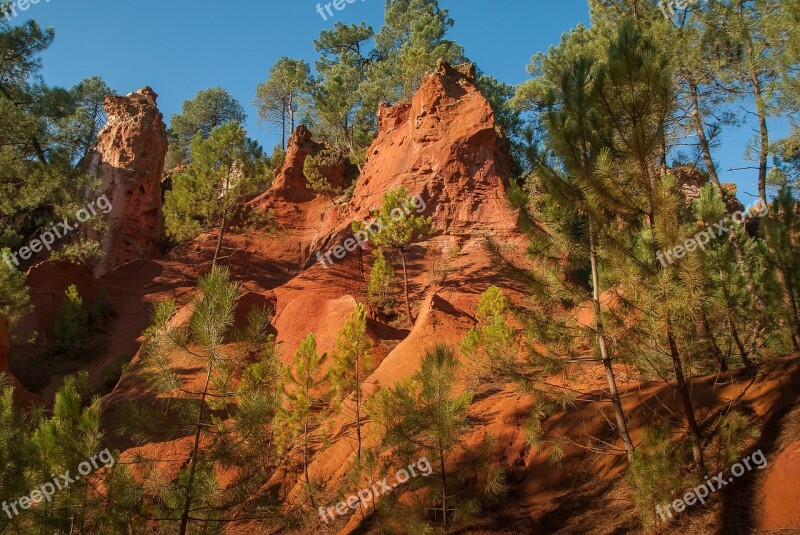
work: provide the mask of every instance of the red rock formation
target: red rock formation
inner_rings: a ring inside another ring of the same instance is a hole
[[[103,235],[99,237],[104,255],[95,268],[95,274],[99,276],[134,259],[145,258],[156,258],[160,256],[163,238],[163,224],[161,182],[167,146],[166,126],[156,104],[157,96],[149,86],[126,96],[107,96],[104,106],[109,120],[99,135],[95,150],[90,157],[89,165],[99,176],[101,194],[105,194],[112,205],[110,213],[106,215],[108,227]]]
[[[686,166],[682,166],[671,169],[671,172],[676,178],[681,192],[686,199],[687,205],[700,197],[700,191],[703,186],[710,183],[709,178],[705,173],[696,168]],[[744,210],[744,205],[736,198],[737,188],[735,184],[731,183],[723,183],[722,185],[726,198],[726,206],[729,213]]]
[[[506,140],[501,136],[489,103],[466,75],[442,62],[434,73],[426,78],[410,103],[402,103],[393,107],[382,106],[379,111],[379,135],[369,150],[362,174],[353,196],[353,203],[360,217],[377,207],[386,191],[403,186],[413,194],[421,196],[428,205],[426,213],[433,216],[435,228],[464,236],[493,232],[499,239],[516,233],[516,214],[509,208],[505,193],[511,169]]]
[[[250,202],[253,207],[270,214],[272,222],[286,238],[281,240],[271,240],[267,247],[260,247],[252,252],[260,261],[267,260],[276,264],[280,271],[298,272],[306,264],[320,241],[327,239],[338,222],[338,211],[327,196],[314,193],[308,186],[308,181],[304,174],[304,164],[307,157],[319,154],[324,149],[324,145],[313,140],[311,132],[301,124],[292,135],[288,143],[284,162],[278,171],[272,186],[267,192]],[[335,166],[321,170],[329,182],[336,187],[343,185],[345,166]]]
[[[308,181],[304,174],[304,164],[307,157],[319,154],[326,147],[321,143],[315,142],[310,131],[304,125],[300,125],[292,135],[289,141],[284,162],[276,176],[273,186],[270,191],[274,195],[280,197],[289,202],[301,202],[309,200],[316,195],[308,187]],[[323,174],[334,187],[339,187],[343,185],[344,166],[340,165],[324,169]]]

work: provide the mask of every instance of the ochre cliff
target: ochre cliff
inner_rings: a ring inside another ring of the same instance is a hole
[[[132,260],[143,258],[156,258],[162,255],[163,226],[161,181],[167,147],[167,136],[163,116],[157,106],[157,95],[151,88],[146,87],[126,96],[108,96],[104,105],[109,120],[99,135],[95,148],[89,159],[89,168],[97,173],[100,181],[99,192],[107,197],[112,207],[106,218],[108,226],[97,239],[102,243],[103,257],[93,271],[99,276]]]

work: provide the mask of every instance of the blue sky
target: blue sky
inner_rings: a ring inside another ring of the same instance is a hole
[[[31,17],[56,30],[56,40],[44,56],[43,76],[49,85],[71,86],[88,76],[100,75],[116,92],[124,94],[150,84],[159,95],[159,105],[166,118],[199,90],[220,85],[237,98],[248,110],[248,132],[270,150],[279,140],[277,133],[260,126],[252,103],[257,84],[265,80],[270,67],[282,55],[314,61],[313,38],[335,22],[352,23],[365,21],[377,29],[382,24],[383,0],[357,0],[326,21],[316,12],[317,0],[241,0],[237,2],[199,0],[41,0],[18,18]],[[527,79],[526,67],[532,54],[558,42],[561,34],[580,22],[588,23],[588,9],[586,0],[439,0],[457,22],[449,35],[464,46],[468,56],[489,74],[511,85]],[[741,199],[748,199],[746,193],[755,193],[755,171],[727,172],[731,168],[753,165],[743,161],[744,145],[752,133],[752,125],[728,134],[717,155],[724,180],[738,183]]]

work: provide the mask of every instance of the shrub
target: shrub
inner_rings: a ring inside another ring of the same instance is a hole
[[[58,311],[54,328],[55,342],[54,351],[58,354],[70,358],[74,358],[84,355],[96,347],[97,339],[96,335],[102,331],[107,324],[112,312],[105,295],[101,293],[96,300],[87,306],[80,295],[75,285],[70,285],[65,293],[65,297]]]

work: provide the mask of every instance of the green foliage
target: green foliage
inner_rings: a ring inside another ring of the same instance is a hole
[[[335,395],[334,400],[339,405],[353,392],[357,393],[363,380],[372,370],[371,351],[373,344],[371,339],[367,333],[366,311],[363,305],[358,304],[353,314],[349,317],[341,331],[337,334],[336,345],[336,350],[333,356],[333,363],[329,372]]]
[[[54,333],[57,341],[57,351],[70,355],[74,355],[81,351],[89,338],[89,315],[75,285],[70,285],[65,293],[65,297],[59,309],[54,329]]]
[[[368,303],[382,312],[387,315],[391,314],[395,304],[396,299],[395,276],[393,268],[386,260],[382,251],[378,250],[375,254],[375,259],[371,268],[367,299]]]
[[[182,164],[191,162],[192,157],[192,144],[195,136],[199,134],[203,138],[208,138],[216,128],[232,122],[242,125],[246,119],[247,115],[240,103],[225,90],[221,86],[208,89],[199,91],[194,99],[183,101],[181,112],[173,114],[170,118],[169,138],[170,146],[166,161],[165,169],[171,169]]]
[[[722,470],[726,469],[732,464],[741,458],[743,449],[747,444],[747,440],[760,438],[761,432],[752,426],[745,415],[733,413],[720,416],[717,422],[718,433],[717,466]]]
[[[501,82],[493,77],[480,73],[475,84],[489,102],[494,113],[496,123],[502,130],[503,137],[511,143],[511,150],[517,173],[523,171],[524,157],[524,122],[521,111],[512,104],[515,93],[515,88],[508,84]],[[520,208],[520,190],[516,187],[516,182],[512,181],[511,186],[507,192],[512,203],[515,207]]]
[[[385,23],[381,30],[375,37],[376,51],[379,56],[387,59],[387,71],[389,76],[380,81],[375,80],[371,83],[381,83],[393,101],[409,99],[420,85],[425,75],[433,71],[438,58],[453,64],[463,59],[463,48],[456,43],[445,38],[447,32],[454,24],[447,10],[440,8],[438,0],[388,0],[385,9]]]
[[[518,378],[517,370],[518,366],[515,333],[514,329],[506,322],[508,308],[506,300],[498,287],[492,286],[483,293],[476,311],[476,317],[478,321],[478,327],[471,329],[462,342],[460,349],[474,363],[476,377],[479,383],[488,379],[501,381]]]
[[[100,452],[103,435],[100,429],[100,412],[97,400],[88,398],[88,373],[82,372],[76,376],[69,376],[56,394],[51,411],[46,415],[40,411],[22,411],[14,407],[12,388],[3,387],[0,397],[0,466],[3,476],[0,480],[0,497],[8,504],[14,503],[22,496],[28,496],[44,482],[52,481],[54,474],[77,473],[80,464],[94,458]],[[102,520],[99,494],[94,491],[99,481],[100,473],[90,464],[93,473],[76,478],[70,485],[53,493],[47,507],[35,507],[25,510],[16,505],[20,514],[3,522],[3,527],[19,533],[33,533],[67,529],[71,523],[87,532],[96,531]]]
[[[764,255],[767,271],[784,278],[784,287],[789,289],[788,293],[777,285],[769,285],[769,302],[775,304],[782,303],[776,307],[775,314],[780,318],[781,334],[784,338],[794,340],[793,344],[795,351],[800,345],[800,286],[800,202],[792,194],[788,186],[780,189],[770,206],[768,215],[762,218],[764,242],[770,254]]]
[[[309,155],[304,162],[303,173],[307,180],[310,189],[316,193],[325,195],[332,199],[333,195],[337,195],[342,193],[341,188],[337,188],[331,185],[325,175],[328,170],[337,165],[341,165],[342,158],[338,156],[328,149],[316,155]]]
[[[312,433],[325,418],[325,411],[313,411],[314,407],[327,397],[327,391],[320,391],[322,379],[321,366],[328,354],[318,355],[316,348],[316,338],[311,332],[301,343],[294,355],[292,366],[285,366],[284,371],[286,402],[279,416],[279,428],[282,432],[278,437],[280,454],[289,451],[299,439],[299,446],[302,450],[302,467],[304,475],[305,494],[311,502],[312,507],[316,508],[315,499],[318,489],[310,477],[308,467],[311,460],[310,448],[315,444],[315,438]]]
[[[0,390],[0,470],[4,476],[0,480],[0,499],[4,502],[11,502],[28,493],[31,482],[30,472],[36,458],[36,452],[35,445],[32,441],[33,424],[30,419],[14,407],[13,390],[5,383]],[[11,520],[12,525],[19,526],[21,519],[17,518]]]
[[[346,25],[338,22],[330,29],[323,30],[313,44],[319,55],[316,65],[317,77],[311,81],[304,63],[284,58],[273,68],[269,83],[260,85],[257,103],[267,102],[264,115],[279,123],[291,122],[297,113],[307,112],[311,129],[337,154],[346,154],[353,164],[361,166],[377,130],[377,109],[382,102],[394,103],[410,98],[422,82],[424,75],[433,71],[438,59],[453,62],[463,59],[463,48],[445,37],[453,22],[447,11],[439,7],[438,0],[392,0],[386,3],[385,22],[378,33],[364,23]],[[298,105],[296,112],[287,104],[288,100]],[[309,96],[311,104],[306,110],[305,105]],[[281,99],[275,95],[293,96]],[[502,96],[502,89],[495,94]]]
[[[413,214],[415,202],[408,191],[402,186],[383,195],[381,207],[372,214],[374,218],[382,222],[383,226],[376,234],[372,241],[377,247],[387,247],[402,251],[410,245],[428,238],[432,233],[432,218]]]
[[[65,296],[57,313],[54,329],[55,342],[54,349],[57,354],[73,359],[80,357],[86,357],[87,353],[91,354],[97,347],[98,334],[102,332],[109,320],[112,312],[107,303],[106,297],[102,294],[91,304],[85,304],[75,285],[70,285],[65,292]]]
[[[357,457],[360,462],[362,455],[362,418],[363,402],[362,384],[372,370],[372,362],[371,353],[373,342],[367,332],[366,308],[358,303],[355,310],[337,335],[336,344],[336,350],[333,356],[333,362],[329,374],[334,394],[334,401],[340,409],[346,409],[353,414],[357,443]],[[344,401],[352,396],[352,403]]]
[[[171,191],[166,192],[164,209],[167,235],[179,242],[191,240],[202,232],[215,228],[219,230],[220,239],[238,217],[247,222],[245,203],[246,198],[258,191],[266,174],[266,163],[259,150],[255,152],[242,127],[237,122],[229,122],[213,131],[207,139],[198,133],[193,140],[191,149],[192,161],[186,171],[175,176]]]
[[[438,479],[439,508],[443,513],[445,524],[452,514],[455,504],[448,504],[448,474],[440,468],[446,465],[447,460],[461,447],[463,435],[468,431],[470,424],[467,415],[473,394],[466,392],[457,396],[455,392],[458,367],[458,360],[452,348],[438,344],[434,349],[427,351],[417,372],[409,379],[391,388],[380,391],[370,402],[370,413],[380,429],[385,445],[393,450],[399,466],[427,456],[437,477],[428,479],[418,478],[414,483],[422,485],[431,485]]]
[[[11,253],[7,248],[0,251],[0,313],[9,320],[9,331],[15,341],[19,338],[17,329],[16,328],[22,318],[31,311],[30,299],[28,290],[25,284],[25,274],[8,265],[8,263],[1,260]]]
[[[675,494],[679,491],[683,483],[682,469],[687,461],[686,446],[681,441],[673,442],[670,429],[666,427],[658,427],[645,433],[642,438],[642,442],[634,454],[634,459],[629,468],[626,477],[632,489],[632,497],[643,526],[653,526],[657,522],[655,506],[671,503]]]
[[[96,398],[90,399],[88,394],[90,390],[88,373],[82,373],[67,378],[55,398],[51,416],[39,423],[33,437],[39,455],[34,478],[38,482],[50,481],[54,475],[69,472],[75,473],[79,465],[99,452],[104,437],[100,427],[100,407]],[[92,527],[103,521],[100,512],[101,495],[92,491],[98,483],[99,474],[87,477],[82,477],[55,495],[49,507],[30,511],[38,524],[67,530],[70,520],[84,526],[85,531],[93,531]]]
[[[378,227],[371,241],[378,247],[385,247],[394,249],[399,255],[403,269],[404,293],[408,321],[414,323],[409,299],[408,276],[406,262],[406,250],[412,244],[429,238],[433,233],[432,218],[413,214],[418,201],[402,186],[384,194],[380,208],[373,213],[374,220],[373,227]],[[357,222],[353,222],[352,227],[354,231],[367,231]]]
[[[258,86],[256,92],[256,104],[260,118],[267,123],[275,125],[281,130],[282,138],[281,149],[286,149],[287,128],[291,134],[294,130],[297,119],[307,107],[312,87],[312,80],[310,72],[310,66],[302,60],[294,60],[287,57],[281,57],[271,69],[269,79]]]
[[[50,45],[54,36],[53,29],[44,29],[34,20],[18,24],[0,23],[0,51],[5,59],[0,66],[0,78],[3,82],[0,94],[0,204],[0,248],[19,249],[27,240],[74,213],[85,204],[87,193],[93,191],[97,179],[85,170],[82,161],[89,152],[105,119],[102,103],[111,90],[97,77],[84,80],[72,88],[49,87],[40,76],[41,55]]]
[[[217,267],[198,282],[199,292],[190,305],[191,315],[180,322],[176,321],[178,310],[173,301],[162,302],[155,308],[143,351],[143,371],[157,401],[153,407],[141,403],[129,405],[120,429],[125,436],[140,443],[174,439],[178,436],[192,436],[192,449],[187,463],[182,459],[141,460],[144,479],[139,482],[129,480],[123,472],[114,481],[125,495],[155,494],[156,499],[143,505],[147,514],[174,519],[163,523],[175,532],[182,525],[210,529],[239,514],[249,514],[274,505],[270,496],[254,497],[283,461],[277,456],[273,427],[281,400],[281,373],[274,338],[267,335],[268,312],[258,309],[249,311],[247,327],[240,332],[235,329],[235,313],[241,289],[225,268]],[[182,360],[197,368],[203,380],[199,383],[176,367]],[[217,470],[230,473],[233,481],[223,487],[216,475]],[[168,428],[153,424],[166,419],[174,423]],[[186,513],[187,509],[205,511],[202,515]],[[181,467],[179,472],[162,469],[166,467]]]
[[[52,260],[65,260],[83,264],[90,267],[98,260],[102,257],[103,253],[101,244],[94,240],[81,237],[73,242],[66,245],[57,251],[54,251],[50,258]]]
[[[108,391],[112,391],[123,375],[127,370],[131,357],[126,355],[121,355],[111,364],[103,367],[101,371],[101,376],[102,386]]]
[[[367,79],[367,67],[375,58],[364,50],[374,31],[364,25],[346,25],[337,22],[331,30],[323,30],[314,44],[316,51],[321,54],[316,66],[320,76],[316,81],[312,92],[313,104],[313,113],[310,118],[314,131],[326,140],[327,145],[337,153],[349,155],[352,162],[359,166],[363,161],[366,149],[374,137],[375,124],[374,119],[377,103],[372,107],[364,102],[362,91],[369,83]]]

